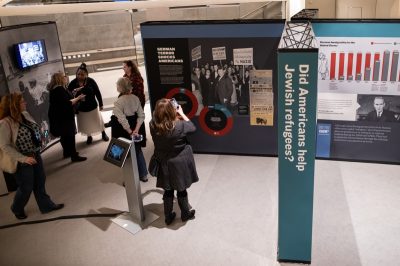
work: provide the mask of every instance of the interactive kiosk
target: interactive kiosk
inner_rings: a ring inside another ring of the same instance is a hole
[[[104,160],[117,166],[122,168],[123,176],[128,204],[129,209],[129,213],[125,213],[112,220],[115,223],[119,225],[133,234],[135,234],[144,228],[160,217],[152,213],[145,210],[143,206],[141,191],[136,155],[134,141],[123,138],[116,139],[114,137],[110,142],[105,155],[104,156]]]

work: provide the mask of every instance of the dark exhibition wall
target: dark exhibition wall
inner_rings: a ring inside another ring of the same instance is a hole
[[[284,26],[284,20],[267,20],[238,22],[233,21],[203,22],[157,22],[145,23],[141,26],[151,106],[154,107],[155,102],[162,97],[176,98],[195,123],[198,129],[196,133],[190,136],[190,142],[196,152],[271,155],[277,155],[277,125],[276,121],[277,109],[277,95],[276,72],[277,48]],[[217,68],[225,68],[225,77],[221,79],[216,78],[218,72]]]
[[[277,155],[277,72],[277,48],[284,26],[284,20],[244,21],[157,22],[145,23],[141,25],[151,107],[161,97],[176,98],[195,123],[199,130],[189,138],[196,152],[261,155]],[[312,20],[312,26],[319,44],[318,69],[317,158],[396,163],[400,163],[400,150],[395,148],[400,146],[400,86],[399,45],[400,41],[399,22],[382,20],[368,21]],[[4,95],[10,91],[21,91],[28,103],[28,110],[45,130],[48,126],[47,110],[48,104],[46,87],[52,73],[64,70],[56,24],[49,22],[1,28],[0,33],[0,94]],[[43,60],[24,68],[19,65],[15,45],[30,42],[42,43]],[[216,78],[220,67],[225,68],[225,79]]]
[[[314,20],[312,24],[319,46],[318,87],[317,157],[350,160],[400,163],[400,107],[399,61],[400,27],[399,21],[332,21]]]
[[[277,85],[276,81],[277,47],[284,25],[283,21],[206,21],[202,22],[153,22],[141,24],[151,106],[161,97],[176,98],[198,127],[197,132],[189,138],[196,152],[234,154],[277,155],[277,130],[276,126],[277,106]],[[400,122],[399,49],[400,37],[398,21],[332,21],[313,20],[312,24],[319,46],[318,64],[317,157],[322,158],[361,161],[400,163],[400,150],[395,148],[400,146]],[[229,90],[218,80],[206,80],[199,73],[205,73],[207,68],[211,69],[211,77],[215,76],[212,65],[225,67],[232,82],[233,89]],[[226,98],[221,91],[233,91]]]
[[[0,96],[9,92],[20,91],[27,102],[27,110],[41,126],[43,130],[48,130],[48,92],[46,88],[53,73],[64,70],[56,24],[52,22],[45,23],[31,24],[1,28],[0,33],[0,83],[1,87]]]

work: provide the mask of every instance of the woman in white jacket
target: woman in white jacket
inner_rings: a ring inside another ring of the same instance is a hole
[[[26,103],[20,93],[13,93],[2,97],[0,105],[0,141],[1,167],[3,171],[7,171],[14,174],[18,186],[11,209],[17,219],[27,219],[24,208],[28,201],[33,190],[35,198],[41,212],[46,213],[63,208],[65,204],[55,204],[46,193],[45,186],[45,180],[46,178],[40,153],[41,141],[40,128],[26,110]],[[4,165],[5,161],[9,163]],[[7,156],[8,160],[4,160]]]
[[[128,78],[119,78],[117,82],[117,90],[120,94],[114,104],[113,115],[111,119],[112,137],[116,138],[123,137],[129,139],[140,136],[139,130],[145,119],[145,115],[138,97],[131,93],[132,89],[132,86]],[[145,159],[141,147],[141,142],[145,141],[141,135],[142,140],[138,142],[135,142],[135,148],[138,166],[139,178],[143,183],[148,181],[147,175],[148,173]]]

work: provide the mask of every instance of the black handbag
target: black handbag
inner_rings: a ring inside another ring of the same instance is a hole
[[[148,169],[149,173],[153,176],[158,177],[161,165],[159,159],[153,154],[150,160]]]
[[[114,115],[112,115],[110,120],[111,132],[112,137],[114,138],[125,137],[123,138],[131,139],[131,137],[119,122],[117,117]],[[139,142],[137,143],[139,143],[141,147],[146,147],[146,134],[145,130],[144,123],[140,126],[139,133],[143,136],[143,140]],[[135,128],[137,120],[137,116],[136,114],[132,116],[126,116],[126,118],[131,128]]]

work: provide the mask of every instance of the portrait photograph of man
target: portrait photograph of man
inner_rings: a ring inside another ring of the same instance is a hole
[[[400,96],[393,96],[371,95],[358,95],[358,103],[361,105],[357,111],[358,121],[383,122],[398,122],[400,115]]]

